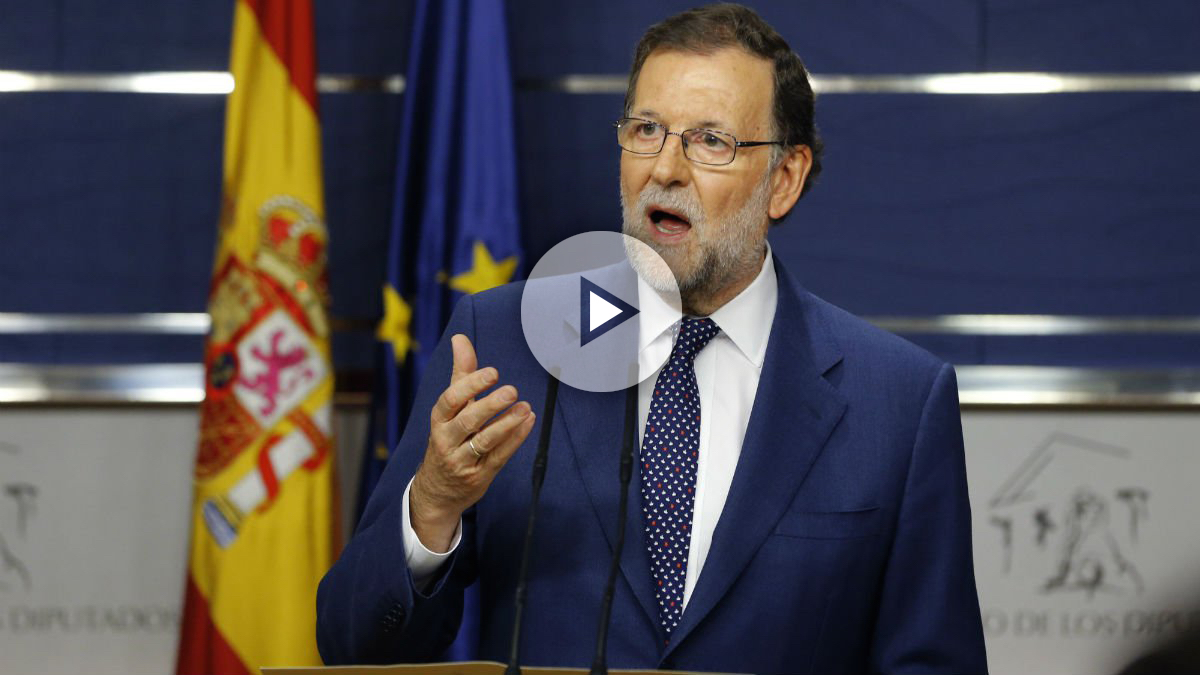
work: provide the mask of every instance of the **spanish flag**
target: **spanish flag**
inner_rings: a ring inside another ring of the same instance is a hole
[[[236,0],[231,57],[235,88],[227,103],[221,223],[208,305],[212,323],[205,350],[206,388],[195,471],[191,543],[177,672],[183,674],[257,673],[262,666],[320,665],[315,642],[315,592],[320,578],[332,562],[336,521],[331,427],[333,386],[327,318],[326,247],[318,118],[316,106],[313,20],[310,0]]]

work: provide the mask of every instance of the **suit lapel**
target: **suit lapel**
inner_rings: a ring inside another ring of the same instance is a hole
[[[599,520],[609,546],[609,555],[614,550],[617,536],[616,525],[619,503],[619,457],[622,439],[625,392],[593,393],[561,385],[559,391],[559,405],[573,452],[580,470],[585,490]],[[653,590],[648,554],[644,544],[642,516],[638,496],[640,492],[640,473],[635,466],[630,485],[630,500],[625,527],[626,536],[620,568],[627,583],[650,623],[661,632]]]
[[[598,517],[611,554],[616,544],[619,501],[619,463],[622,438],[625,391],[600,393],[584,391],[564,384],[560,385],[558,397],[559,413],[578,466],[586,494]],[[658,618],[648,555],[643,538],[644,527],[640,505],[640,473],[635,466],[631,479],[625,531],[626,535],[620,567],[625,580],[651,625],[659,632],[658,640],[665,638]],[[624,298],[636,297],[636,277],[626,273],[628,268],[620,264],[588,271],[588,279]],[[620,340],[597,341],[589,345],[590,358],[599,363],[628,363],[628,353],[636,353],[635,334]],[[580,314],[576,311],[566,311],[563,328],[575,337],[580,334]],[[635,462],[639,450],[634,447]]]
[[[812,302],[775,259],[779,291],[777,307],[757,392],[734,476],[701,574],[663,658],[670,654],[710,612],[729,590],[781,518],[846,409],[846,403],[838,391],[822,377],[842,357],[823,323],[811,312]]]

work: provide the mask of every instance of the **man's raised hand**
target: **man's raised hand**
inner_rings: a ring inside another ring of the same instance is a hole
[[[536,416],[527,402],[517,402],[518,393],[512,385],[501,386],[480,400],[475,399],[483,391],[497,383],[499,375],[495,367],[477,369],[477,358],[472,344],[465,335],[457,334],[451,337],[453,364],[450,384],[437,400],[431,412],[430,431],[424,460],[415,475],[410,492],[410,521],[421,543],[433,552],[448,552],[462,513],[482,497],[498,472],[526,439],[533,427]]]

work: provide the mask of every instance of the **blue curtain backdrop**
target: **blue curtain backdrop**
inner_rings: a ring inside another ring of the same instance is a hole
[[[379,369],[371,422],[371,434],[363,468],[359,506],[360,514],[403,430],[411,396],[457,300],[465,293],[475,293],[513,280],[520,270],[520,251],[512,86],[503,3],[493,0],[431,0],[416,3],[398,147],[395,192],[383,303],[384,317],[378,329]],[[472,589],[468,594],[462,631],[447,657],[452,660],[473,659],[478,637],[477,595]]]
[[[775,251],[810,290],[858,314],[915,316],[962,313],[1200,316],[1200,177],[1195,161],[1200,93],[1126,91],[1082,94],[955,96],[912,94],[823,94],[816,111],[827,149],[823,179],[771,237]],[[0,312],[202,312],[208,285],[219,194],[224,98],[219,96],[69,92],[0,94],[0,156],[15,163],[0,186]],[[896,0],[886,3],[756,0],[749,2],[786,37],[817,76],[1019,71],[1096,74],[1193,73],[1200,67],[1200,3],[1190,0]],[[523,0],[507,5],[519,155],[521,221],[525,258],[535,260],[558,241],[577,232],[618,227],[617,152],[609,124],[620,114],[621,94],[569,92],[543,85],[571,74],[623,74],[645,27],[697,0],[574,2]],[[97,73],[224,69],[229,41],[228,13],[185,0],[6,3],[0,27],[0,69]],[[379,289],[385,274],[395,175],[399,111],[409,97],[376,91],[321,94],[333,316],[370,322],[382,314]],[[1200,358],[1196,334],[1166,333],[1093,336],[910,336],[957,364],[1196,368]],[[355,3],[315,0],[319,71],[371,77],[406,72],[416,8],[413,0]],[[0,334],[0,362],[70,364],[198,362],[201,336],[74,334],[68,335]],[[340,374],[373,369],[372,331],[334,330],[334,359]]]

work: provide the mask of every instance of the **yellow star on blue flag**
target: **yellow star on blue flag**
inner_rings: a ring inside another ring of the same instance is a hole
[[[376,338],[391,345],[394,360],[398,363],[403,363],[410,348],[414,347],[410,329],[412,314],[411,308],[391,284],[385,284],[383,290],[384,316],[377,327]]]
[[[475,293],[502,285],[511,281],[518,263],[517,255],[510,256],[500,261],[495,260],[483,241],[475,240],[472,251],[472,267],[465,271],[450,278],[447,283],[452,289],[469,294]]]

